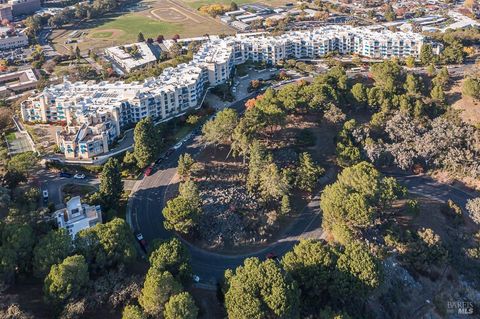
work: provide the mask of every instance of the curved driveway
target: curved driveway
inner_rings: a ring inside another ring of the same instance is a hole
[[[254,256],[265,258],[266,253],[273,252],[277,255],[282,255],[292,247],[301,238],[321,238],[322,234],[319,203],[319,195],[317,195],[294,220],[278,239],[267,247],[254,253],[242,255],[225,255],[213,253],[193,246],[186,242],[189,248],[194,272],[200,276],[202,283],[213,285],[222,278],[225,270],[234,268],[243,263],[244,258]],[[163,169],[156,171],[150,176],[146,177],[142,180],[130,200],[131,223],[135,231],[140,231],[149,243],[156,238],[167,239],[175,235],[163,228],[163,217],[161,212],[164,205],[165,190],[175,175],[178,158],[180,154],[187,152],[194,155],[200,151],[199,136],[188,141],[162,164]],[[410,192],[438,200],[444,201],[451,199],[464,208],[467,200],[478,195],[444,184],[439,183],[424,175],[404,175],[398,174],[394,175],[399,182],[406,186]],[[335,172],[331,171],[329,175],[324,182],[334,179]]]

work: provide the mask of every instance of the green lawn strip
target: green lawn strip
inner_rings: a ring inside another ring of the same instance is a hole
[[[7,134],[6,137],[6,138],[9,143],[11,143],[16,139],[16,135],[15,132],[11,132]]]
[[[126,14],[118,17],[91,30],[90,35],[89,36],[93,38],[99,38],[101,35],[105,36],[107,32],[111,32],[113,37],[119,40],[132,41],[136,41],[138,33],[142,32],[146,39],[147,37],[155,38],[161,34],[181,33],[183,29],[183,26],[156,20],[137,14]],[[125,32],[115,37],[112,32],[108,29],[116,29]],[[100,36],[98,36],[99,32]]]
[[[95,32],[90,34],[90,37],[93,38],[108,38],[112,37],[113,33],[114,32],[104,31],[98,31],[100,32]]]

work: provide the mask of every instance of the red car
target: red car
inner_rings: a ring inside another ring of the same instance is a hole
[[[275,253],[271,252],[267,254],[266,257],[268,259],[277,259],[277,257],[278,257]]]
[[[153,168],[154,167],[150,166],[145,170],[145,174],[143,175],[147,176],[150,176],[152,172]]]

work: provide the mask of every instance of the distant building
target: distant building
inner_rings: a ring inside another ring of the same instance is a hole
[[[38,83],[39,78],[36,73],[33,69],[28,69],[26,70],[18,71],[4,74],[0,74],[0,97],[4,97],[3,98],[21,93],[30,90],[35,89]]]
[[[161,50],[158,44],[154,43],[150,44],[146,42],[139,42],[132,44],[113,47],[105,49],[105,54],[116,64],[125,72],[130,72],[144,67],[155,63],[160,58]]]
[[[91,206],[86,204],[82,204],[79,195],[70,199],[66,204],[66,208],[58,210],[54,213],[54,218],[56,219],[58,227],[66,229],[70,236],[74,239],[77,233],[83,230],[94,226],[102,222],[101,206]]]
[[[5,20],[12,21],[13,19],[12,9],[10,5],[6,4],[2,4],[1,6],[0,4],[0,20]]]
[[[425,38],[421,35],[409,32],[392,32],[388,30],[373,31],[366,28],[357,28],[349,26],[328,26],[304,31],[292,31],[276,36],[259,33],[244,35],[240,34],[223,38],[211,37],[201,45],[190,62],[166,69],[157,77],[140,82],[125,83],[121,81],[96,83],[90,82],[67,82],[47,87],[40,93],[30,97],[21,104],[23,121],[50,123],[61,122],[67,125],[65,131],[57,133],[57,142],[67,158],[87,159],[108,151],[108,147],[119,135],[121,131],[131,127],[140,120],[148,116],[157,121],[165,121],[200,107],[207,88],[224,83],[231,77],[234,67],[247,61],[260,62],[273,65],[287,59],[312,59],[324,56],[331,52],[342,54],[350,54],[379,59],[403,58],[410,56],[418,58]]]
[[[7,19],[10,21],[12,21],[14,17],[32,14],[41,9],[41,4],[40,0],[11,0],[7,1],[0,1],[1,4],[0,9],[0,19]]]
[[[0,27],[0,50],[3,50],[16,48],[28,46],[28,38],[26,35],[18,33],[14,30],[9,29],[11,28],[5,27]]]
[[[31,14],[40,9],[41,8],[41,4],[40,0],[9,0],[9,4],[11,5],[12,9],[12,13],[14,17],[22,15],[26,15]]]

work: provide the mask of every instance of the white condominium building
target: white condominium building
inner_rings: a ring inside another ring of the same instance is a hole
[[[148,79],[141,83],[137,82],[127,83],[121,81],[112,83],[104,82],[97,83],[69,82],[51,86],[22,103],[21,108],[23,120],[29,122],[53,123],[57,122],[66,124],[65,130],[57,134],[57,142],[67,158],[88,159],[108,151],[108,145],[118,137],[121,131],[132,126],[143,118],[149,116],[156,120],[165,120],[199,107],[206,88],[224,83],[231,75],[235,65],[242,64],[248,60],[273,64],[286,59],[314,58],[321,57],[333,51],[342,54],[354,54],[374,58],[384,58],[413,56],[418,57],[424,41],[422,36],[414,33],[392,32],[387,30],[377,31],[347,26],[329,26],[311,30],[290,32],[277,36],[270,36],[266,34],[240,35],[223,38],[212,37],[202,45],[189,63],[181,64],[174,68],[166,68],[159,77]]]

